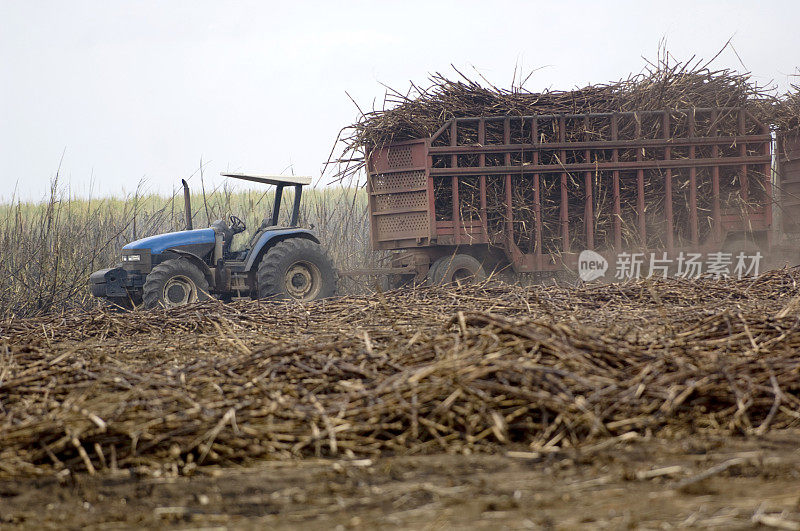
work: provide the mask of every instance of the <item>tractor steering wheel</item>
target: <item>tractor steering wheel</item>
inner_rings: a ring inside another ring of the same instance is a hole
[[[234,235],[245,231],[246,227],[245,223],[239,218],[235,216],[231,215],[229,219],[231,224],[230,227]]]

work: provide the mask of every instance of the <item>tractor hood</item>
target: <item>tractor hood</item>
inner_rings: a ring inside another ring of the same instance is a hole
[[[124,246],[122,250],[149,250],[151,254],[159,254],[167,250],[176,248],[189,250],[206,251],[214,247],[215,240],[215,231],[211,228],[200,229],[174,232],[152,236],[134,241]],[[194,254],[202,255],[201,253],[195,252]]]

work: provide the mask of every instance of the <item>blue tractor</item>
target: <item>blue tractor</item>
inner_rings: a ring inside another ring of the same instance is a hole
[[[313,231],[298,226],[302,187],[311,183],[311,177],[282,177],[223,172],[223,176],[276,186],[270,217],[265,218],[245,249],[238,251],[231,251],[234,236],[247,230],[244,221],[232,215],[227,223],[223,220],[214,221],[209,228],[193,230],[188,186],[184,180],[187,221],[187,230],[152,236],[126,244],[122,250],[122,263],[115,267],[98,271],[89,276],[91,293],[121,307],[143,306],[147,308],[172,307],[216,297],[225,300],[237,297],[310,300],[334,296],[337,288],[337,274],[332,261],[322,248],[319,240]],[[293,185],[295,193],[289,226],[278,226],[283,189]]]

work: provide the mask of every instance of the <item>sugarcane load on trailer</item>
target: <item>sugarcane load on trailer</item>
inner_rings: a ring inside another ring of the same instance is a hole
[[[337,288],[337,274],[332,261],[323,249],[315,233],[298,225],[303,186],[311,184],[311,177],[293,177],[235,173],[222,173],[226,177],[275,186],[273,207],[244,249],[239,251],[231,251],[234,236],[247,230],[244,222],[236,216],[230,216],[229,221],[216,220],[207,228],[193,229],[188,185],[183,181],[186,203],[186,230],[152,236],[129,243],[122,248],[122,263],[113,268],[100,270],[90,276],[90,287],[92,294],[124,307],[143,305],[147,308],[177,306],[206,299],[212,296],[224,299],[240,297],[310,300],[333,296]],[[278,225],[283,191],[288,186],[294,187],[294,198],[289,226]]]
[[[394,251],[391,272],[396,285],[409,282],[443,283],[484,277],[496,269],[547,276],[566,270],[576,272],[581,251],[592,251],[613,265],[620,256],[654,257],[677,265],[688,256],[714,256],[733,259],[744,254],[797,263],[800,220],[798,136],[781,132],[774,138],[769,126],[744,107],[700,107],[643,111],[459,117],[452,118],[427,137],[364,146],[372,246],[375,250]]]

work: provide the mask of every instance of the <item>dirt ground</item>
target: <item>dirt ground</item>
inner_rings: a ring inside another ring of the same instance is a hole
[[[128,471],[91,477],[86,474],[0,481],[0,523],[31,528],[86,528],[169,527],[181,529],[214,528],[293,528],[314,529],[409,528],[432,529],[454,528],[567,529],[578,527],[660,529],[679,527],[741,529],[762,527],[800,529],[800,431],[778,431],[759,438],[690,437],[677,440],[615,439],[576,451],[539,455],[511,451],[505,455],[441,455],[352,460],[310,460],[264,463],[252,468],[207,468],[193,477],[136,477]]]
[[[486,286],[469,290],[404,292],[371,299],[343,298],[303,308],[250,303],[210,304],[158,313],[88,313],[9,322],[0,329],[0,528],[351,529],[398,529],[751,528],[800,529],[800,364],[799,272],[792,269],[746,282],[708,283],[664,282],[590,288]],[[546,404],[551,414],[537,416]],[[588,430],[599,422],[603,432]]]

